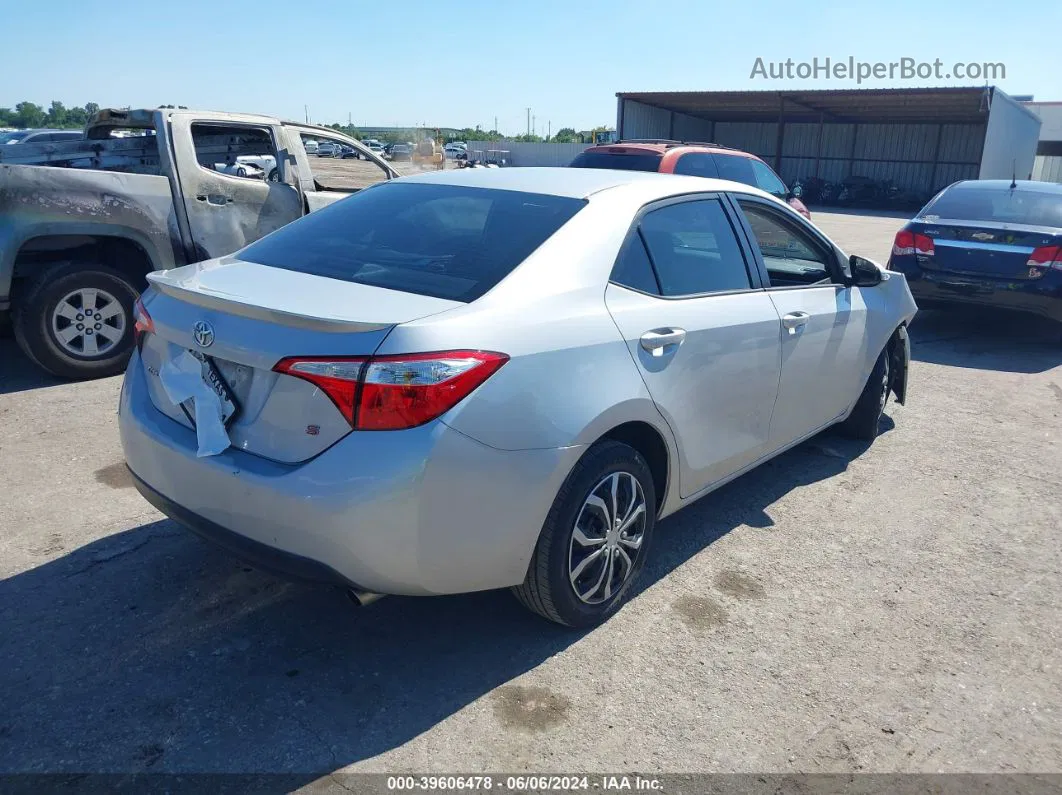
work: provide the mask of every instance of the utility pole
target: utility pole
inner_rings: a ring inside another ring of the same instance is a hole
[[[550,139],[551,135],[551,120],[548,120],[547,135],[546,139],[547,143]]]
[[[304,105],[305,121],[308,125],[309,122],[308,105]]]
[[[498,128],[497,117],[495,114],[494,118],[494,122],[493,131],[497,132]]]
[[[530,118],[531,114],[531,108],[529,107],[525,110],[527,110],[527,123],[526,134],[530,136],[531,126],[531,122]]]
[[[536,134],[536,116],[532,114],[532,126],[531,130],[532,134]]]

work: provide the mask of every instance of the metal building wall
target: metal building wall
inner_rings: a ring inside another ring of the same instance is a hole
[[[714,133],[714,142],[754,154],[772,164],[776,153],[776,146],[778,131],[778,123],[754,122],[716,122]]]
[[[1049,182],[1055,182],[1062,183],[1062,156],[1052,156],[1038,155],[1035,160],[1032,176],[1034,180]]]
[[[668,138],[671,124],[671,112],[663,109],[650,106],[631,100],[621,100],[620,111],[620,117],[617,127],[618,138]]]
[[[510,164],[514,166],[542,166],[561,167],[568,166],[572,160],[590,144],[568,143],[549,143],[494,141],[468,141],[468,150],[471,157],[479,157],[474,152],[482,152],[485,158],[488,150],[508,150]]]
[[[713,136],[713,126],[711,121],[675,112],[671,121],[671,131],[666,137],[677,140],[686,141],[700,141],[704,142],[711,141]]]
[[[878,180],[891,180],[901,188],[919,191],[937,190],[957,180],[978,178],[985,142],[986,124],[804,122],[783,124],[780,160],[778,156],[779,125],[774,122],[728,122],[697,118],[646,105],[630,99],[620,99],[617,129],[621,138],[664,138],[711,141],[753,153],[774,167],[787,183],[811,176],[838,183],[850,176],[863,176]]]

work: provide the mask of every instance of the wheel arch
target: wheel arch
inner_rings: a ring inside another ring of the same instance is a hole
[[[612,427],[598,438],[595,443],[608,440],[624,443],[636,450],[646,460],[653,478],[658,516],[667,504],[668,493],[671,486],[672,474],[675,470],[673,450],[664,433],[658,428],[643,420],[631,420]]]
[[[24,229],[8,250],[9,254],[6,262],[0,262],[0,293],[14,297],[18,283],[32,277],[42,269],[59,262],[80,261],[111,267],[129,277],[132,283],[140,289],[146,286],[146,276],[150,271],[175,266],[172,252],[161,252],[148,237],[135,229],[110,224],[45,224]]]

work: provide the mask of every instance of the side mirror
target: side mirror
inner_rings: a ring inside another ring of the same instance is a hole
[[[882,272],[879,266],[871,260],[852,254],[849,259],[849,265],[851,274],[850,281],[850,286],[869,287],[874,286],[882,282]]]

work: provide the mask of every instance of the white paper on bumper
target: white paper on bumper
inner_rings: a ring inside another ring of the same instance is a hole
[[[230,440],[224,425],[221,399],[204,381],[202,375],[202,362],[186,350],[161,367],[159,373],[160,380],[169,399],[178,406],[189,399],[193,401],[198,446],[197,457],[216,455],[230,447]]]

